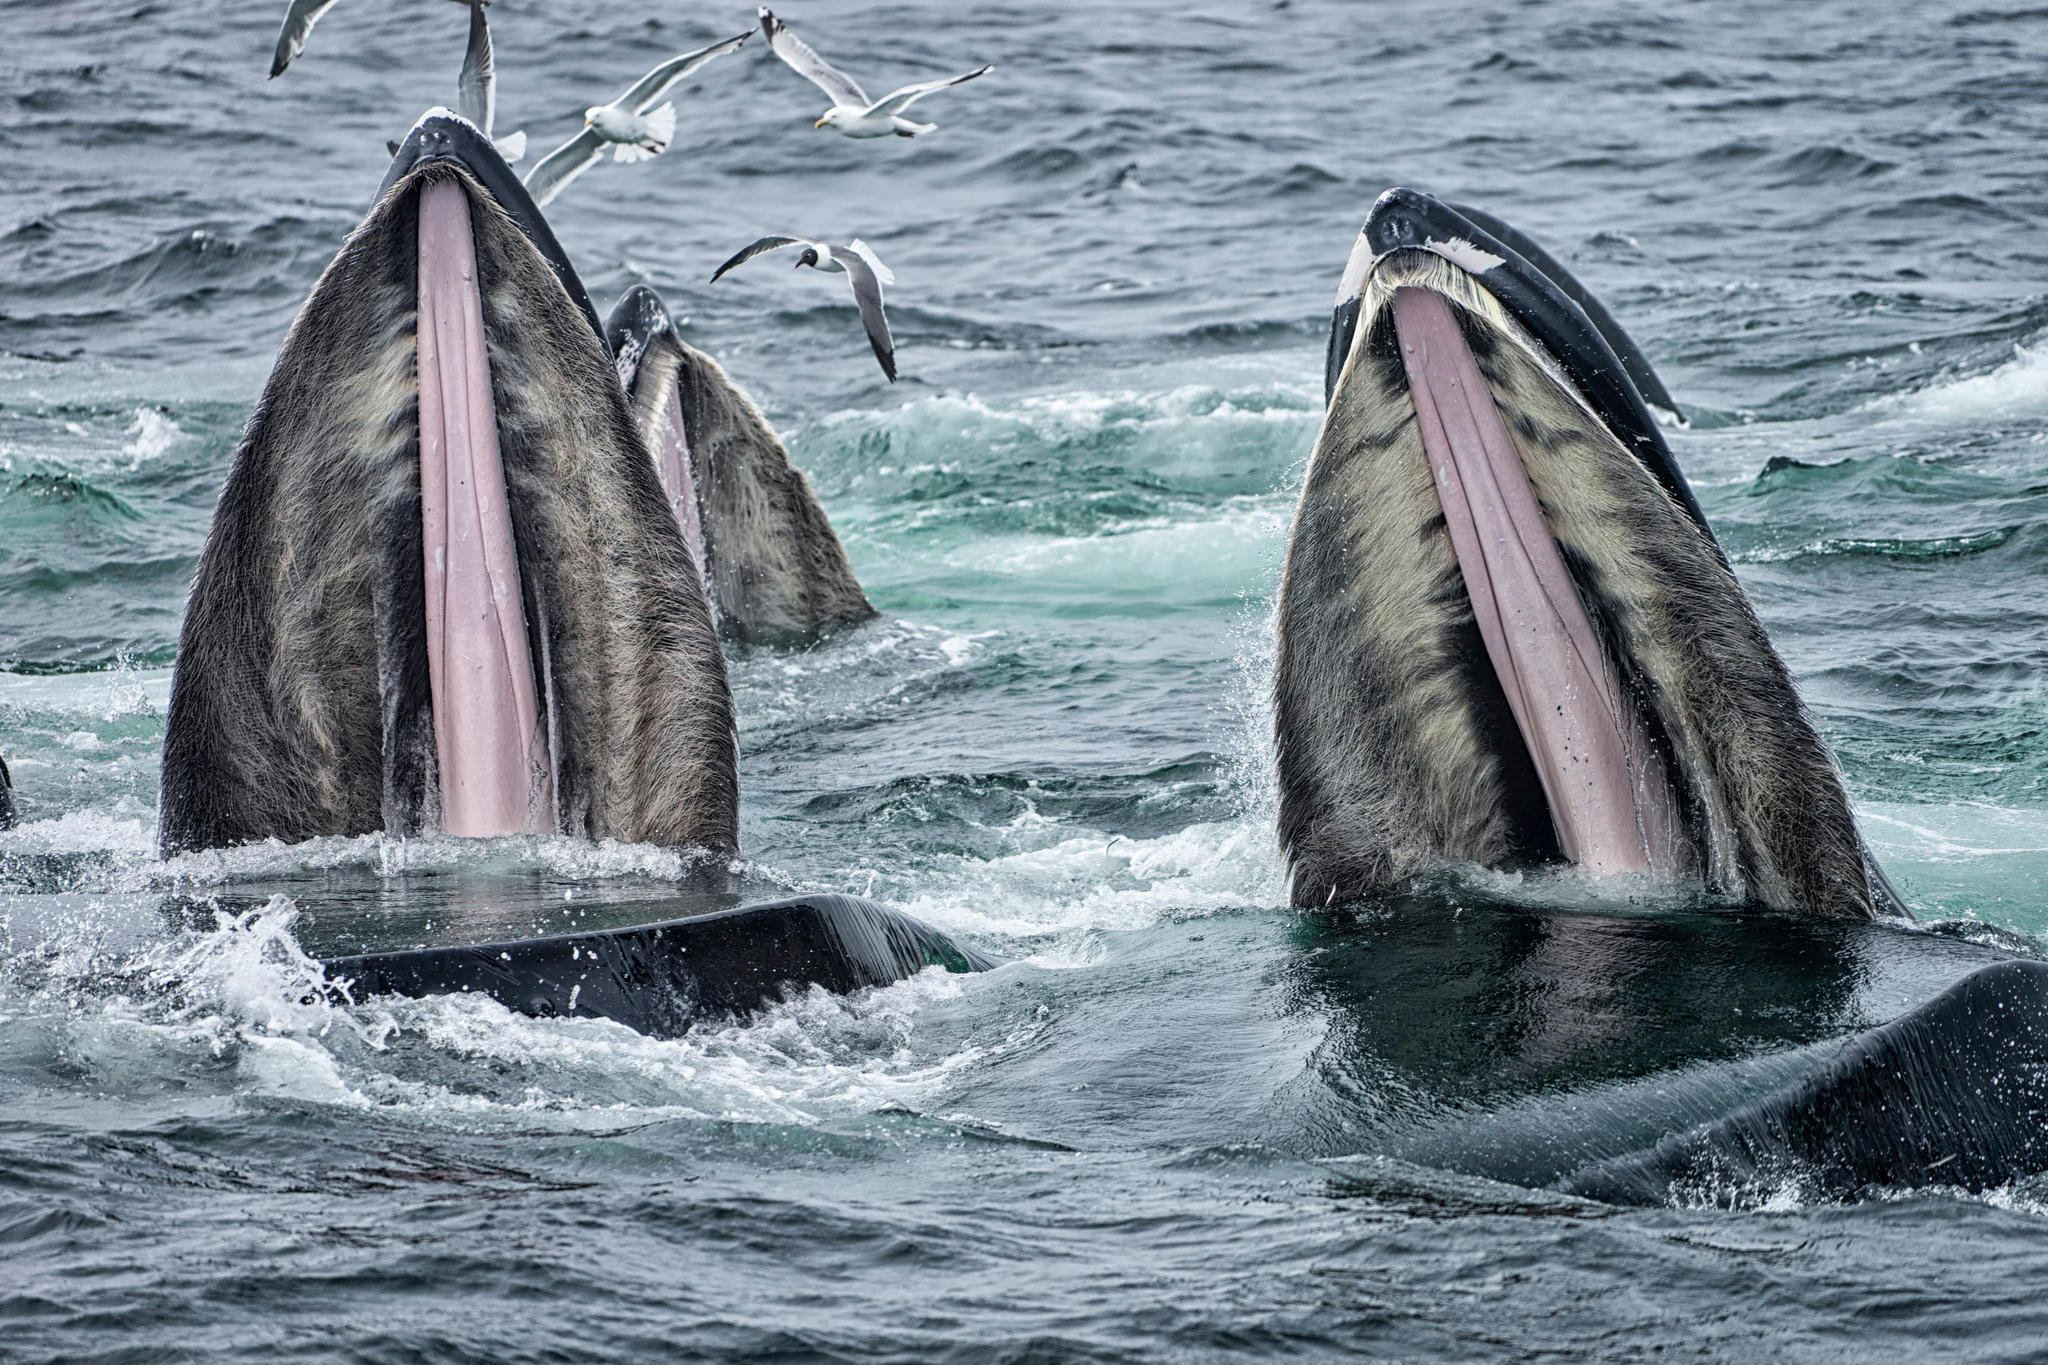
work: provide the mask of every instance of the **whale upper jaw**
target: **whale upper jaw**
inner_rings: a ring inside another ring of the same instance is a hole
[[[1445,859],[1492,866],[1566,861],[1600,874],[1637,874],[1801,913],[1858,919],[1890,906],[1853,825],[1837,773],[1612,343],[1567,294],[1498,238],[1425,195],[1393,190],[1376,205],[1350,261],[1332,330],[1329,406],[1303,489],[1280,596],[1275,694],[1281,830],[1295,904],[1318,905],[1367,893]]]

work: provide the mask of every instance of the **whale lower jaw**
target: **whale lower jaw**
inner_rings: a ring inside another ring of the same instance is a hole
[[[732,851],[737,847],[737,753],[723,657],[694,565],[585,299],[530,204],[488,147],[431,121],[418,128],[377,203],[326,270],[293,325],[229,472],[187,608],[166,728],[159,837],[166,852],[337,835],[547,833]]]
[[[623,384],[678,521],[694,551],[721,635],[742,644],[801,645],[876,616],[814,491],[756,405],[712,357],[684,343],[655,291],[639,285],[620,298],[607,325]]]
[[[1565,861],[1597,873],[1704,881],[1713,892],[1777,908],[1859,919],[1873,913],[1869,873],[1838,776],[1748,602],[1704,529],[1592,411],[1554,354],[1510,316],[1477,275],[1438,252],[1404,247],[1375,258],[1362,288],[1290,541],[1279,606],[1275,704],[1281,830],[1294,904],[1317,905],[1370,893],[1447,860],[1499,866]]]

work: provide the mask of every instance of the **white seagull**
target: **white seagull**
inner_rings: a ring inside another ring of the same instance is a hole
[[[294,59],[302,53],[309,34],[315,22],[331,8],[336,0],[291,0],[276,43],[270,77],[274,79],[283,73]]]
[[[291,0],[280,30],[274,52],[270,78],[277,78],[302,53],[314,24],[333,6],[336,0]],[[480,0],[457,0],[457,3],[474,4]],[[471,36],[474,43],[474,23]]]
[[[467,46],[458,84],[457,112],[480,130],[509,164],[518,161],[525,155],[526,135],[522,130],[510,133],[501,138],[492,137],[495,108],[495,76],[492,43],[485,11],[491,0],[459,0],[470,6],[471,14]]]
[[[524,182],[537,205],[545,206],[573,179],[598,161],[609,145],[618,162],[644,161],[665,152],[673,137],[676,119],[673,103],[650,108],[672,86],[714,58],[739,48],[751,35],[751,30],[735,37],[671,59],[659,65],[611,104],[587,109],[584,129],[533,167]]]
[[[756,240],[721,265],[711,278],[712,282],[756,255],[798,244],[804,248],[796,262],[796,268],[809,266],[824,272],[846,273],[873,352],[891,383],[897,379],[893,342],[884,311],[882,285],[896,282],[892,272],[880,261],[871,248],[857,238],[845,246],[791,236],[771,235]]]
[[[830,128],[852,138],[911,137],[936,130],[936,125],[916,123],[902,116],[902,111],[925,94],[974,79],[993,69],[991,64],[960,76],[908,85],[894,91],[879,100],[872,100],[855,80],[823,60],[765,6],[758,10],[762,30],[775,53],[791,68],[821,88],[834,103],[815,123],[816,128]]]

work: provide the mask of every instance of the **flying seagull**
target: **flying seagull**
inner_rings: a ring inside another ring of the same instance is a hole
[[[282,74],[296,57],[302,52],[313,25],[331,8],[336,0],[291,0],[277,39],[270,76],[273,79]]]
[[[313,26],[334,4],[336,0],[291,0],[280,30],[274,52],[270,78],[279,77],[303,51]],[[488,3],[488,0],[456,0],[465,4]],[[472,46],[475,41],[475,25],[472,21]]]
[[[666,150],[673,136],[676,118],[672,103],[649,109],[672,86],[714,58],[739,48],[751,35],[751,31],[671,59],[656,67],[613,103],[587,109],[584,129],[537,164],[524,181],[536,204],[544,207],[573,179],[597,162],[609,144],[617,161],[628,162],[650,159]]]
[[[814,126],[833,129],[852,138],[909,137],[933,131],[937,125],[916,123],[902,116],[902,111],[919,98],[934,91],[979,77],[992,69],[992,64],[956,77],[907,85],[878,100],[871,100],[857,81],[824,61],[765,6],[758,10],[762,30],[775,53],[791,68],[821,88],[833,102]]]
[[[492,43],[485,11],[491,0],[459,0],[469,5],[471,12],[467,46],[458,84],[457,112],[474,125],[490,140],[508,163],[517,162],[524,154],[526,137],[523,131],[513,132],[502,138],[493,138],[495,107],[495,75]]]
[[[856,239],[846,246],[791,236],[773,235],[760,238],[727,260],[711,277],[712,282],[755,256],[789,246],[803,246],[795,266],[810,266],[821,271],[846,273],[871,347],[886,376],[893,383],[897,378],[893,343],[884,311],[882,285],[895,283],[893,274],[864,242]]]

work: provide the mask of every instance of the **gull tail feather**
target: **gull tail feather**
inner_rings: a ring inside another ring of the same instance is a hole
[[[639,161],[649,159],[665,151],[673,139],[677,120],[673,103],[665,103],[641,116],[648,134],[642,142],[616,144],[615,159],[619,161]]]

